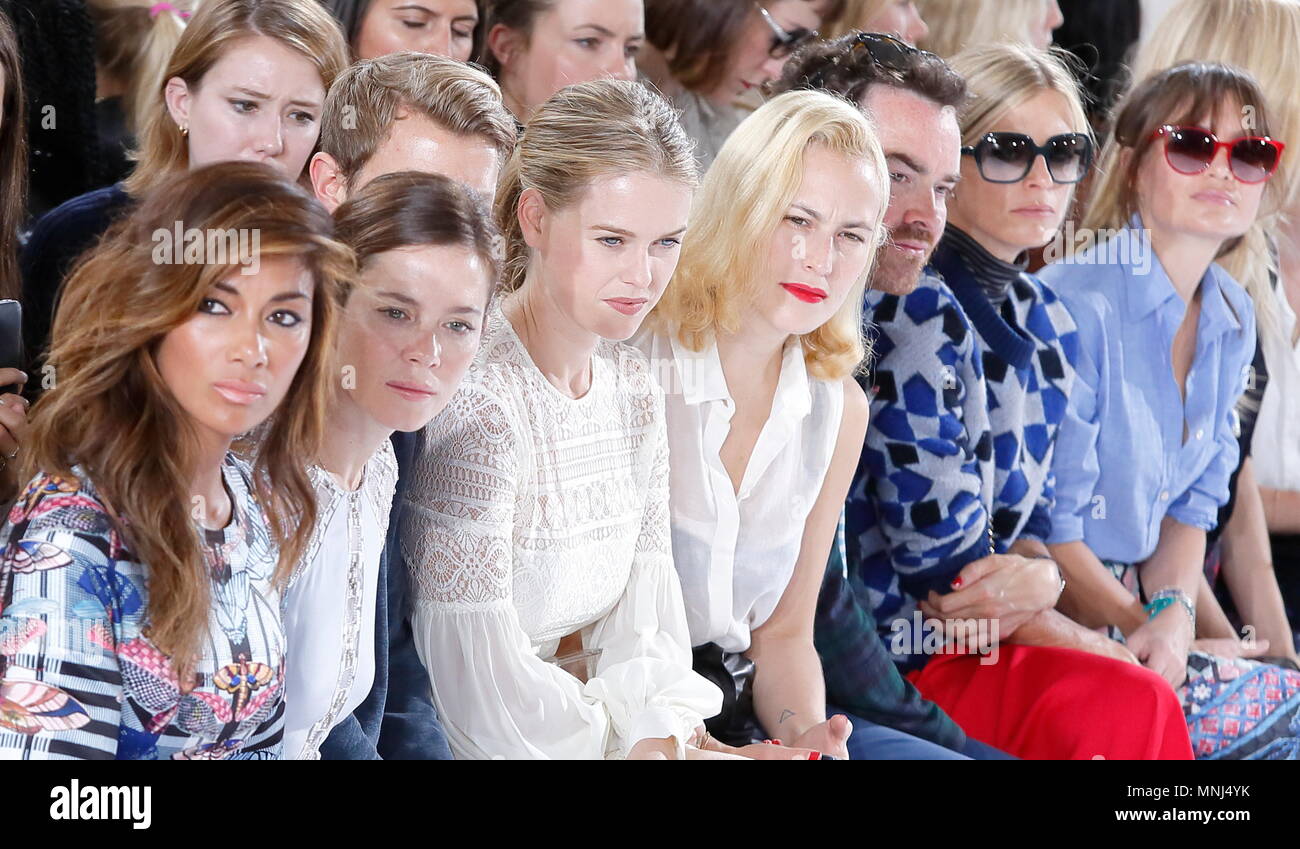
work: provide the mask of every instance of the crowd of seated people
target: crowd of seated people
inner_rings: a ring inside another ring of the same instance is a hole
[[[1286,149],[1300,132],[1300,7],[1290,0],[1179,0],[1147,39],[1138,0],[851,0],[3,0],[0,4],[0,409],[0,759],[566,759],[723,760],[1300,759],[1300,399],[1300,170]],[[77,72],[62,132],[29,79],[57,55]]]

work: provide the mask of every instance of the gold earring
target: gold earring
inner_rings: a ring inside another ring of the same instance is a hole
[[[183,137],[187,137],[189,132],[188,125],[178,125],[180,132]]]

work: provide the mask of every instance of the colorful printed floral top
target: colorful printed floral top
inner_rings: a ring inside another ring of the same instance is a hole
[[[144,636],[148,606],[147,566],[136,561],[89,481],[42,475],[33,480],[11,511],[0,538],[5,543],[0,572],[0,759],[188,759],[279,758],[283,716],[284,647],[279,595],[272,583],[278,552],[252,494],[248,468],[230,454],[223,465],[223,477],[234,508],[229,526],[219,531],[204,530],[204,558],[212,577],[212,607],[207,634],[193,679],[179,683],[170,661]]]

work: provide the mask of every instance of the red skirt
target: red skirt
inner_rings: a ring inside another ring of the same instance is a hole
[[[1162,677],[1143,667],[1073,649],[1002,644],[996,663],[981,665],[979,655],[944,655],[933,658],[926,667],[907,676],[924,696],[941,707],[969,736],[1023,759],[1191,760],[1193,754],[1182,706],[1172,687]]]

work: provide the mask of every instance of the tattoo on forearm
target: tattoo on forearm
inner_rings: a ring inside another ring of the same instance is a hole
[[[782,712],[778,721],[778,724],[782,724],[789,718],[795,716],[795,712],[787,709]]]

